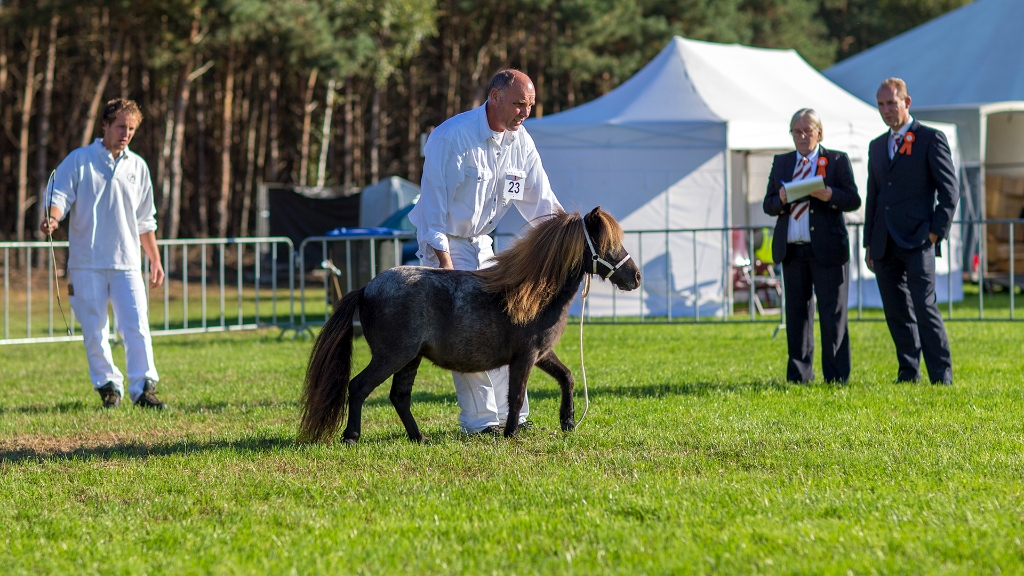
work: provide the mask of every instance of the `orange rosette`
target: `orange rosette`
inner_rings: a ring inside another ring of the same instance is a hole
[[[817,170],[816,175],[823,177],[825,176],[825,171],[828,164],[828,160],[823,156],[819,156],[817,163]]]
[[[908,131],[901,146],[898,151],[900,154],[911,155],[912,151],[912,145],[915,140],[915,135],[911,132]]]

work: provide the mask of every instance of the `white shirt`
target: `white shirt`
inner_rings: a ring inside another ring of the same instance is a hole
[[[411,223],[416,226],[419,245],[418,256],[427,264],[437,264],[435,250],[449,252],[448,236],[472,238],[491,233],[513,203],[528,222],[562,208],[553,192],[534,143],[524,126],[515,131],[493,132],[487,123],[486,103],[477,108],[457,115],[447,120],[432,132],[426,144],[420,199],[409,215]],[[519,199],[507,199],[506,187],[522,190]]]
[[[897,131],[890,130],[888,142],[888,152],[890,160],[893,159],[898,149],[895,138],[897,134],[904,139],[910,127],[914,120],[912,116],[909,116],[907,122]]]
[[[147,164],[141,157],[125,148],[116,160],[100,139],[96,139],[91,145],[79,148],[70,153],[56,169],[52,194],[48,190],[42,201],[58,207],[67,221],[69,240],[68,268],[95,269],[141,270],[140,235],[157,230],[152,182]]]
[[[794,218],[794,213],[800,201],[791,204],[787,234],[787,243],[800,242],[810,242],[809,207],[804,209],[799,219]],[[820,147],[816,147],[807,158],[811,167],[811,170],[808,178],[813,177],[817,174],[817,169],[816,162],[819,155]],[[803,157],[797,150],[796,155],[796,166],[793,173],[799,172]],[[810,202],[807,198],[804,202]]]

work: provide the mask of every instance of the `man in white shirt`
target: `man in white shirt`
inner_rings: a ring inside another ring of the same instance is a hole
[[[70,153],[57,168],[52,187],[44,199],[48,204],[48,217],[39,227],[45,233],[52,233],[64,217],[68,217],[69,253],[68,263],[69,275],[68,292],[72,307],[81,325],[93,387],[100,395],[104,408],[117,408],[123,395],[124,377],[114,364],[109,343],[108,301],[112,304],[119,331],[123,333],[131,400],[137,407],[161,409],[168,407],[155,395],[157,376],[149,329],[147,296],[141,270],[140,244],[151,262],[149,283],[152,289],[163,284],[164,274],[155,237],[156,224],[151,177],[145,161],[127,148],[143,117],[135,101],[116,98],[105,105],[102,120],[103,138]]]
[[[522,124],[529,115],[536,98],[534,85],[527,75],[517,70],[503,70],[493,77],[488,88],[488,100],[481,106],[448,119],[431,133],[426,145],[420,200],[410,214],[410,220],[416,226],[419,245],[418,255],[423,264],[447,269],[474,270],[486,267],[493,254],[492,239],[488,236],[513,204],[529,223],[562,209],[553,192],[534,143]],[[452,372],[460,407],[460,425],[466,433],[497,433],[508,417],[508,370],[506,366],[489,372],[470,374]],[[530,409],[526,400],[519,415],[520,424],[525,423]]]

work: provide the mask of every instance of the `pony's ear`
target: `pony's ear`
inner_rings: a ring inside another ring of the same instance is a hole
[[[601,212],[601,207],[597,205],[588,215],[588,217],[598,217]]]

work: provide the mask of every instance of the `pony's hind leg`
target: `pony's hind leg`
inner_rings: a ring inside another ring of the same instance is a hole
[[[349,406],[347,424],[343,434],[345,442],[352,444],[358,442],[361,432],[361,412],[365,400],[373,390],[393,374],[397,372],[400,366],[395,366],[393,361],[382,360],[380,356],[373,356],[367,367],[352,379],[349,388]]]
[[[559,384],[561,391],[561,402],[559,415],[562,431],[568,431],[575,428],[573,391],[574,387],[574,379],[571,371],[560,360],[552,350],[537,360],[536,366],[554,378]]]
[[[411,403],[411,392],[422,356],[418,356],[394,375],[390,395],[390,399],[404,426],[410,440],[414,442],[422,442],[426,439],[419,429],[410,409]]]

